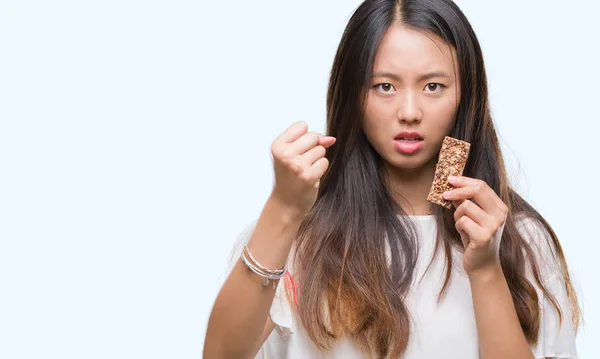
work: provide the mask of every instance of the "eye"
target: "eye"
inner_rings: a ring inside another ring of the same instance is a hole
[[[425,89],[430,90],[430,92],[434,93],[438,92],[444,88],[445,88],[445,86],[441,84],[437,83],[430,83],[426,85]],[[437,89],[438,91],[435,90]]]
[[[395,90],[394,86],[392,84],[388,83],[384,83],[380,84],[374,85],[374,88],[378,89],[382,89],[379,91],[385,93],[389,93],[394,92],[391,90]]]

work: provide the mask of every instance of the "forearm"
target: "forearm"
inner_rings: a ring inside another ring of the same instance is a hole
[[[520,325],[508,285],[501,268],[498,264],[493,267],[482,269],[475,273],[470,273],[469,277],[471,288],[479,343],[481,359],[533,359],[534,357]]]
[[[274,296],[275,290],[271,284],[263,286],[261,277],[246,268],[239,259],[234,268],[226,280],[216,300],[208,322],[204,349],[205,357],[216,358],[248,358],[263,343],[259,343]],[[301,217],[286,211],[274,198],[269,198],[256,225],[248,246],[255,259],[267,268],[281,268],[286,262],[294,238],[301,222]]]

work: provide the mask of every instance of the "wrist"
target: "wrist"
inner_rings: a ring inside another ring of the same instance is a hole
[[[280,196],[276,192],[272,192],[267,201],[267,206],[273,209],[273,212],[278,214],[279,218],[286,224],[290,224],[302,222],[305,216],[305,213],[299,209],[284,202]]]
[[[500,278],[504,278],[503,270],[499,262],[496,262],[491,264],[478,268],[467,273],[468,276],[471,283],[475,282],[478,283],[487,283],[495,281]]]

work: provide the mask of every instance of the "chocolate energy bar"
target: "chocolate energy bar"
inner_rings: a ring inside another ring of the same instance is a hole
[[[444,199],[442,196],[443,193],[454,188],[448,182],[448,176],[462,176],[468,156],[470,145],[468,142],[463,141],[447,136],[446,136],[443,142],[435,172],[433,183],[427,198],[429,202],[437,204],[449,209],[452,209],[452,202]]]

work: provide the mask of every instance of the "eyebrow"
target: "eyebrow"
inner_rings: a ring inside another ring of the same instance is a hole
[[[433,78],[440,77],[450,78],[450,77],[446,72],[440,71],[434,71],[429,73],[419,76],[417,80],[420,82],[426,80]],[[393,73],[387,72],[377,72],[372,76],[377,77],[387,77],[401,82],[401,78],[397,75]]]

